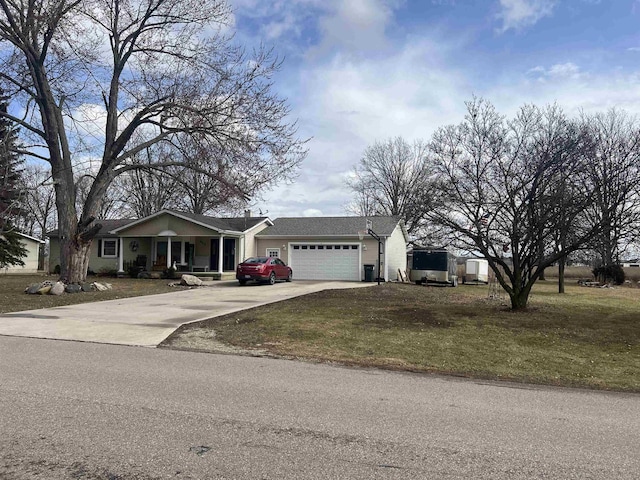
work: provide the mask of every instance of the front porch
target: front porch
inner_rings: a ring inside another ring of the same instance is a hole
[[[125,262],[150,272],[161,272],[173,268],[178,272],[191,273],[210,278],[227,278],[233,275],[237,265],[244,257],[246,251],[253,249],[253,238],[256,228],[264,228],[269,219],[248,216],[236,218],[218,218],[169,210],[163,210],[147,217],[132,221],[110,231],[111,238],[103,238],[100,249],[107,256],[115,261],[119,275],[128,273],[125,269]]]
[[[174,267],[176,272],[192,274],[213,279],[234,278],[236,265],[239,261],[241,238],[221,235],[217,237],[209,236],[179,236],[173,232],[164,231],[156,236],[144,237],[118,237],[118,275],[128,274],[132,268],[141,271],[162,272]]]

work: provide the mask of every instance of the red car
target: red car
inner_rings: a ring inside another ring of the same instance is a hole
[[[292,281],[292,269],[278,258],[272,257],[250,257],[237,266],[236,277],[240,285],[245,285],[250,280],[254,280],[260,282],[267,282],[272,285],[278,280],[284,280],[288,282]]]

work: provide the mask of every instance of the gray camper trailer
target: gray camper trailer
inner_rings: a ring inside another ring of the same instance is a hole
[[[425,283],[429,283],[446,284],[452,286],[458,286],[457,265],[456,256],[443,248],[417,247],[408,253],[408,265],[410,272],[409,279],[419,285]]]

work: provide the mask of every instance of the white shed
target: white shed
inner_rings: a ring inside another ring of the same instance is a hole
[[[465,270],[464,283],[475,283],[479,282],[488,283],[488,261],[485,259],[467,259],[465,265]]]

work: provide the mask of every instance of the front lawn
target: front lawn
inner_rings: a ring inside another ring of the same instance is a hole
[[[12,312],[69,305],[137,296],[171,292],[188,287],[168,287],[169,280],[149,280],[125,278],[97,277],[88,277],[87,282],[94,282],[109,283],[113,286],[112,290],[86,292],[56,296],[52,295],[28,295],[24,293],[25,288],[31,284],[41,282],[45,280],[58,281],[58,276],[34,275],[20,275],[9,274],[0,276],[0,313]]]
[[[273,355],[413,371],[436,372],[482,378],[515,380],[535,383],[633,391],[640,392],[640,288],[599,289],[568,285],[566,294],[558,296],[556,283],[548,281],[536,285],[527,312],[513,313],[507,308],[508,298],[492,299],[487,286],[461,286],[457,288],[426,287],[404,284],[390,284],[357,289],[326,291],[186,326],[167,340],[166,346],[216,352],[220,341],[240,348],[261,350]]]

